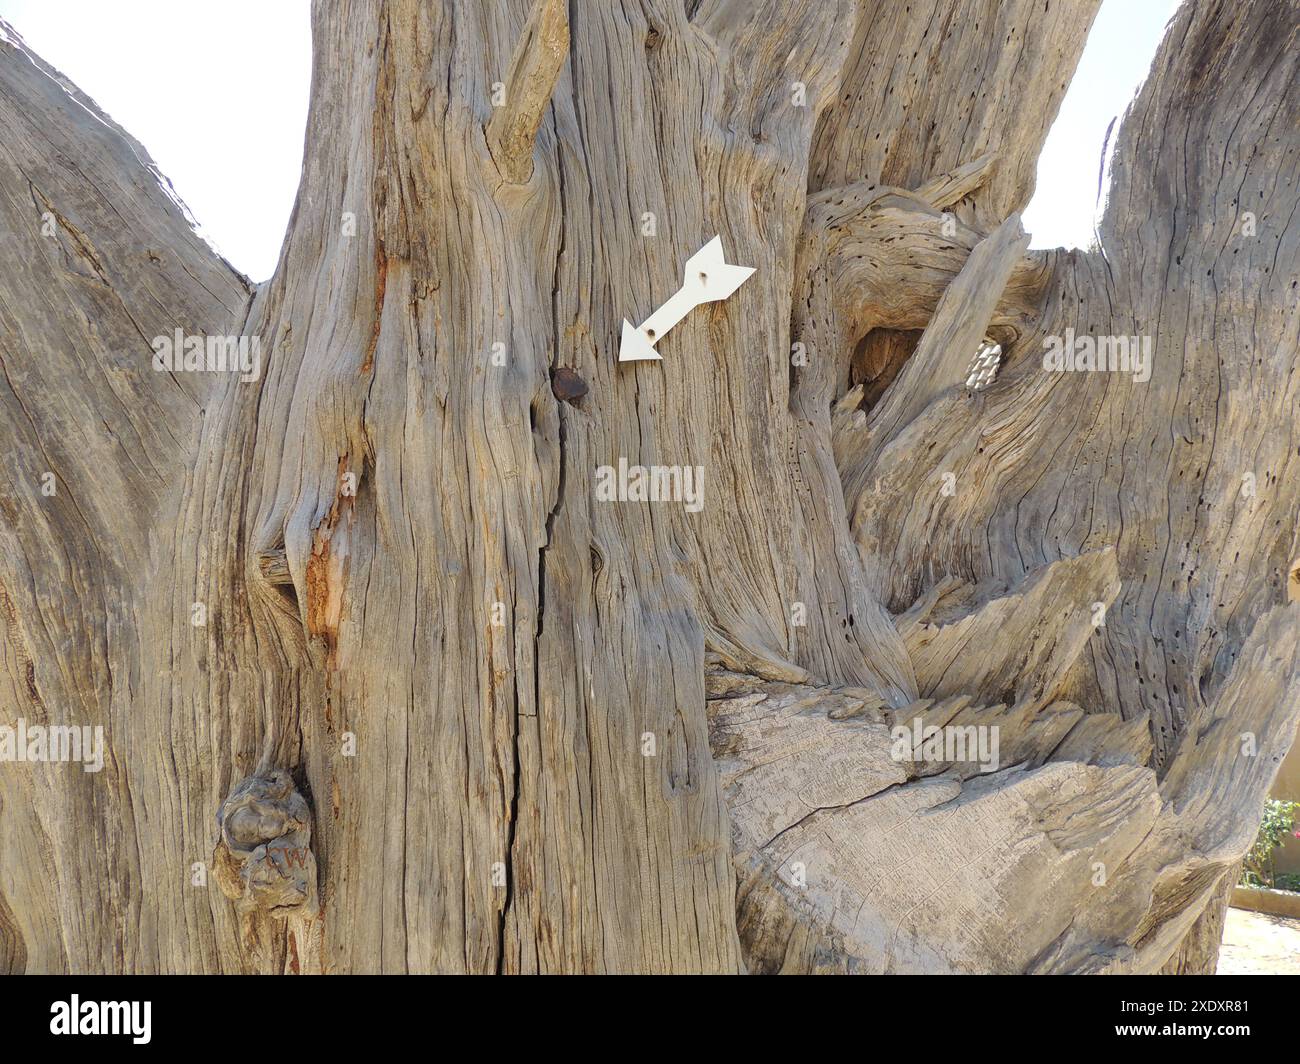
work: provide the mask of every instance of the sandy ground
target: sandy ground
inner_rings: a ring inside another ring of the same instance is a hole
[[[1227,913],[1224,936],[1216,974],[1300,974],[1300,919],[1270,915],[1229,908]]]

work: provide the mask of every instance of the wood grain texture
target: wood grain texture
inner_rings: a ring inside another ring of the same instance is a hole
[[[0,964],[14,972],[1203,971],[1224,879],[1254,836],[1258,807],[1296,730],[1300,672],[1293,571],[1300,552],[1295,424],[1300,260],[1296,0],[1186,0],[1119,135],[1097,250],[1028,252],[1019,225],[1038,153],[1077,60],[1097,3],[717,0],[423,2],[318,0],[312,12],[315,66],[301,188],[274,278],[254,289],[198,239],[141,148],[5,31],[0,47],[0,453],[0,720],[104,725],[105,767],[0,764]],[[310,850],[315,870],[244,892],[257,844],[211,876],[218,810],[251,777],[299,797],[288,834]],[[696,309],[660,345],[663,362],[618,365],[619,326],[677,290],[684,260],[715,235],[755,276],[730,299]],[[258,339],[265,357],[256,378],[151,369],[151,340],[175,331]],[[1043,343],[1065,333],[1152,336],[1151,377],[1045,371]],[[597,470],[621,463],[703,470],[703,507],[601,498]],[[1000,764],[896,757],[894,729],[913,723],[999,736]],[[966,366],[986,337],[1003,344],[996,380],[967,389]]]

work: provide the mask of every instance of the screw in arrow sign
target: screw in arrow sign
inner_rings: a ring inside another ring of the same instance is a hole
[[[683,286],[637,328],[624,318],[618,361],[661,360],[662,356],[656,351],[654,345],[699,304],[727,299],[755,272],[755,268],[727,264],[719,235],[715,237],[685,263]]]

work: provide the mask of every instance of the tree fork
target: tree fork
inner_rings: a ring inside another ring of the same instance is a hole
[[[11,719],[103,726],[108,752],[99,775],[52,765],[0,773],[0,963],[23,971],[1157,971],[1211,967],[1213,912],[1296,725],[1300,661],[1288,584],[1300,546],[1293,421],[1297,317],[1296,2],[1187,0],[1119,136],[1098,251],[1026,252],[1015,221],[1097,4],[957,0],[904,18],[888,0],[444,3],[318,0],[312,14],[317,53],[300,194],[274,277],[255,288],[202,245],[140,148],[6,30],[0,41],[0,224],[0,441],[13,487],[0,497],[0,713]],[[217,840],[213,816],[252,777],[296,796],[291,834],[311,840],[320,915],[256,913],[257,939],[221,890],[194,885]],[[731,298],[690,314],[659,344],[662,362],[617,365],[619,322],[678,288],[682,263],[714,235],[756,275]],[[1043,342],[1068,330],[1155,338],[1149,383],[1042,369]],[[705,470],[704,510],[595,499],[595,471],[621,461]],[[261,377],[152,371],[151,337],[256,336],[265,354]],[[998,729],[1005,760],[994,769],[893,758],[893,730],[921,726]],[[962,386],[975,343],[993,332],[1006,342],[996,380],[976,393]],[[867,410],[854,351],[881,356],[881,391]],[[886,328],[920,333],[916,349],[881,338]],[[978,833],[983,849],[954,861],[955,846]],[[587,387],[553,390],[561,370]]]

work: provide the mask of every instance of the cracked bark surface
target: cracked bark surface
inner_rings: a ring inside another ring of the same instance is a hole
[[[0,43],[0,443],[9,471],[0,499],[0,717],[105,726],[105,770],[0,765],[0,961],[13,971],[1195,971],[1210,967],[1222,880],[1254,836],[1258,806],[1296,730],[1300,669],[1289,586],[1297,539],[1297,3],[1187,0],[1120,132],[1098,250],[1028,252],[1018,226],[1039,150],[1078,58],[1096,2],[651,0],[640,3],[321,1],[312,10],[316,60],[300,195],[274,278],[254,288],[198,240],[141,148],[7,31]],[[240,781],[279,769],[309,808],[319,917],[260,918],[256,937],[221,891],[191,886],[191,866],[214,852],[213,816]],[[731,299],[694,312],[661,343],[662,363],[617,365],[619,322],[676,290],[682,262],[716,233],[755,277]],[[1043,339],[1066,330],[1154,336],[1152,380],[1042,371]],[[593,473],[619,461],[705,468],[705,509],[597,502]],[[150,338],[175,331],[261,338],[261,379],[150,370]],[[1000,730],[1002,766],[900,762],[891,755],[891,727],[914,720]],[[977,393],[964,388],[966,365],[986,335],[1004,346],[998,378]],[[567,370],[588,389],[566,402],[551,387]]]

